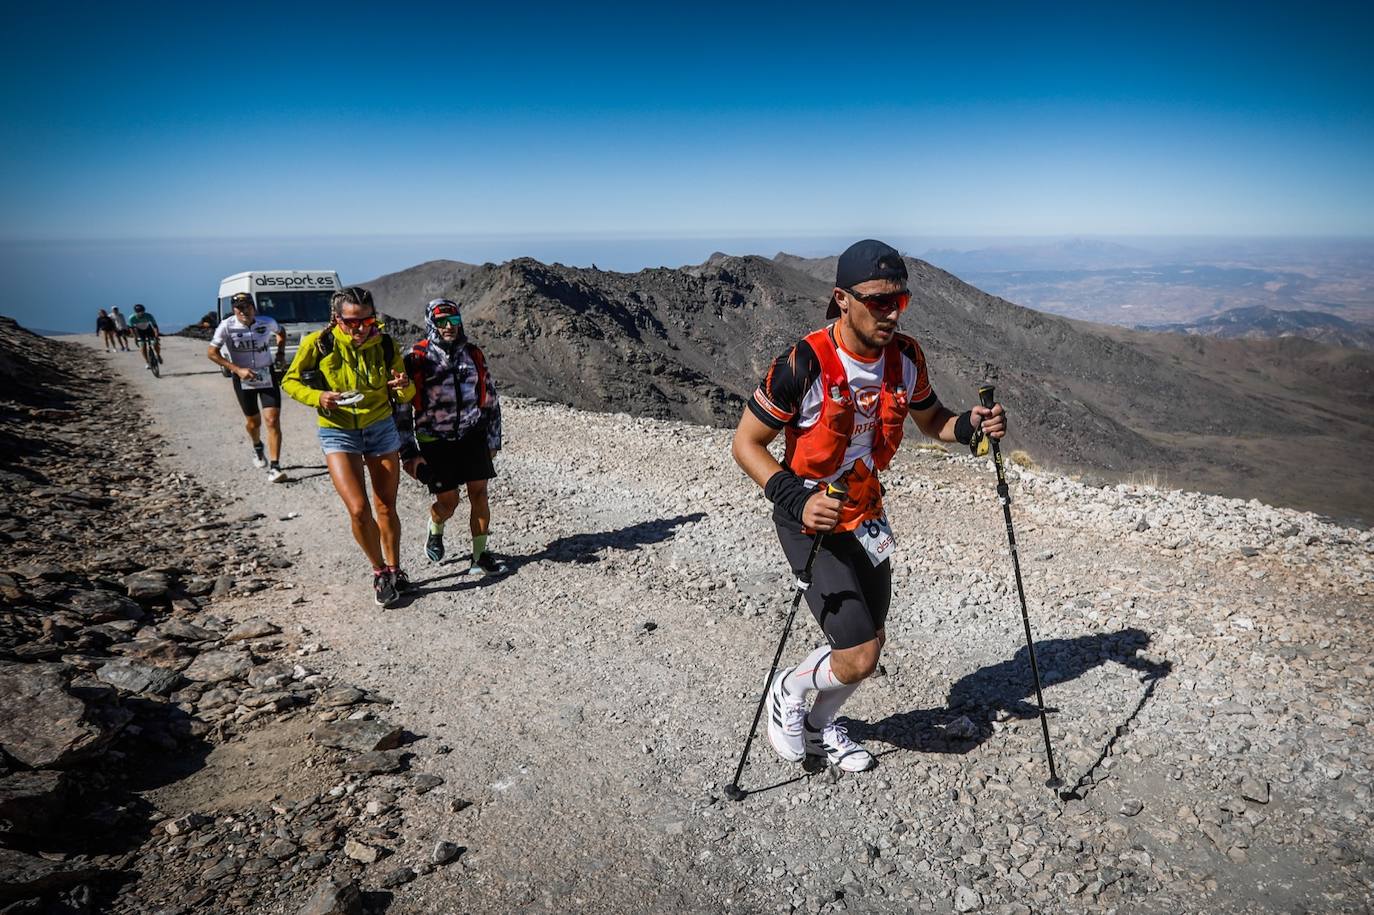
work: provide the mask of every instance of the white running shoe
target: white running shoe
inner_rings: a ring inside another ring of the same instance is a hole
[[[285,481],[287,478],[283,470],[279,468],[270,468],[267,473],[267,479],[269,483],[277,483]]]
[[[263,453],[254,449],[253,465],[259,469],[264,469],[268,467],[268,462]]]
[[[770,685],[767,704],[769,740],[774,749],[783,760],[790,762],[800,762],[806,754],[803,739],[803,724],[806,712],[805,699],[793,699],[783,687],[783,682],[794,668],[790,668],[777,674]]]
[[[849,738],[845,727],[833,721],[819,730],[813,729],[808,719],[803,726],[805,737],[805,751],[808,756],[820,758],[824,758],[827,764],[836,766],[845,772],[861,772],[872,768],[876,763],[876,759],[862,746]]]

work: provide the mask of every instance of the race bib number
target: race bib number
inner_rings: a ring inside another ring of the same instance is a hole
[[[271,371],[268,367],[267,368],[254,369],[254,374],[252,378],[247,380],[241,380],[241,387],[250,390],[256,390],[269,388],[273,386]]]
[[[872,564],[876,567],[890,558],[895,553],[896,541],[884,512],[875,519],[864,520],[853,532],[863,547]]]

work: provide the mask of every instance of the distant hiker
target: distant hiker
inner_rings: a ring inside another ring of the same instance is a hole
[[[141,304],[134,304],[134,313],[129,319],[129,323],[141,352],[146,356],[146,348],[151,345],[159,365],[163,362],[160,350],[160,329],[154,316]],[[145,368],[152,369],[151,363]]]
[[[454,513],[460,501],[459,485],[465,483],[470,506],[469,527],[473,542],[472,557],[467,574],[501,574],[506,568],[487,547],[490,525],[488,481],[495,476],[493,460],[502,443],[500,403],[482,351],[466,337],[459,304],[447,299],[434,299],[426,307],[426,338],[416,343],[405,358],[407,371],[415,386],[414,431],[418,454],[407,461],[407,469],[425,484],[433,495],[426,546],[427,558],[438,563],[445,555],[443,536],[445,523]]]
[[[332,321],[323,331],[306,335],[280,385],[291,398],[317,409],[320,441],[330,477],[350,516],[353,535],[372,566],[375,601],[382,606],[391,606],[411,584],[399,565],[401,525],[395,504],[401,467],[399,453],[403,443],[393,418],[393,399],[409,400],[415,391],[405,372],[405,363],[392,338],[383,332],[370,291],[354,285],[335,292],[331,300]],[[367,499],[365,472],[371,479],[375,517]]]
[[[231,297],[232,314],[219,323],[212,336],[206,357],[230,373],[236,398],[245,418],[245,427],[253,448],[253,464],[260,469],[266,468],[268,482],[283,482],[287,477],[280,466],[281,441],[280,410],[281,400],[279,364],[284,361],[286,334],[272,317],[257,315],[254,301],[250,293],[240,292]],[[267,447],[265,455],[260,433],[265,420]],[[271,343],[275,343],[275,356],[272,351]]]
[[[128,339],[130,335],[128,322],[125,316],[120,310],[118,306],[112,306],[110,316],[115,326],[116,336],[123,351],[129,351]]]
[[[898,251],[874,239],[853,244],[841,255],[826,317],[838,321],[806,336],[773,362],[743,414],[733,440],[733,457],[774,504],[773,518],[784,553],[794,570],[801,571],[811,548],[813,531],[825,533],[805,598],[828,641],[795,666],[777,674],[768,691],[769,739],[782,759],[795,762],[810,754],[848,771],[864,771],[876,760],[834,721],[840,707],[875,670],[885,638],[885,622],[891,599],[891,560],[896,546],[884,512],[877,472],[886,468],[899,446],[908,414],[925,435],[946,442],[969,442],[977,429],[997,439],[1007,431],[1002,406],[978,407],[957,415],[941,405],[929,382],[924,354],[914,339],[896,332],[899,317],[910,301],[905,263]],[[845,503],[827,496],[816,486],[843,477],[849,493]],[[785,457],[780,465],[766,448],[781,430],[786,433]],[[812,691],[817,695],[808,712],[805,700]]]
[[[104,308],[99,310],[96,327],[98,335],[102,337],[105,345],[105,351],[108,352],[117,349],[116,338],[116,329],[114,321],[108,315]]]

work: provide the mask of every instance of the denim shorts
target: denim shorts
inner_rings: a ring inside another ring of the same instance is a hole
[[[399,451],[403,445],[393,417],[389,416],[361,429],[351,430],[320,426],[318,431],[320,443],[324,454],[340,453],[357,454],[365,456],[380,456]]]

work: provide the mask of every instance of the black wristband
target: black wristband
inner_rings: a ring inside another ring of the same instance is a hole
[[[765,496],[798,523],[802,523],[802,515],[806,501],[817,491],[806,486],[800,477],[787,470],[783,469],[774,474],[768,481],[764,488]]]
[[[972,415],[971,410],[958,415],[956,419],[954,430],[954,435],[957,442],[961,444],[968,445],[972,440],[973,436],[976,431],[972,421]]]

